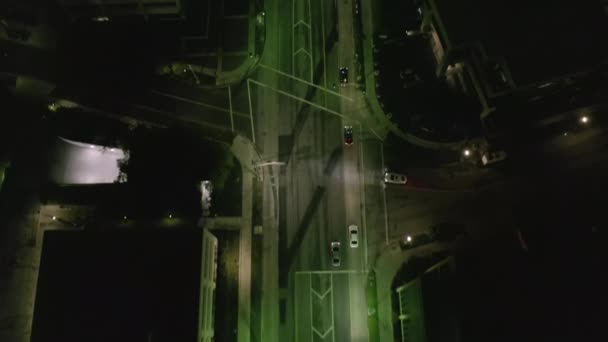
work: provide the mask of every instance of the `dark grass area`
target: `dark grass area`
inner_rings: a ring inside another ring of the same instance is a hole
[[[224,185],[220,188],[215,186],[212,196],[212,207],[211,209],[212,215],[225,216],[241,216],[242,212],[242,172],[240,163],[231,155],[229,157],[234,161],[228,165],[231,168],[225,168],[221,170],[221,174],[215,178],[220,178]]]
[[[545,141],[528,145],[522,140],[517,154],[511,156],[504,171],[513,182],[497,195],[512,198],[510,205],[512,217],[506,218],[496,217],[495,225],[487,224],[487,240],[473,239],[468,249],[456,253],[456,277],[451,298],[438,302],[436,296],[426,301],[427,305],[456,307],[455,315],[459,323],[459,341],[533,341],[544,340],[567,341],[605,341],[607,336],[602,319],[605,315],[608,299],[605,289],[608,284],[601,270],[608,255],[604,247],[608,239],[608,221],[605,215],[604,194],[608,186],[605,173],[608,168],[606,156],[606,141],[603,128],[598,126],[596,134],[573,145]],[[511,219],[517,224],[504,233],[495,233],[496,227]],[[445,338],[433,339],[428,335],[428,341],[449,341]],[[427,321],[433,331],[441,330]],[[522,240],[518,240],[517,231],[521,232]],[[405,277],[401,272],[402,280],[412,279]],[[579,134],[594,133],[590,130]]]
[[[215,336],[214,341],[221,342],[234,342],[237,340],[238,306],[238,274],[239,242],[239,231],[234,231],[216,230],[212,232],[218,238],[218,269],[216,285],[215,306]]]

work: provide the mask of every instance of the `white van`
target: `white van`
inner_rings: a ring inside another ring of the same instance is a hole
[[[487,153],[482,156],[481,160],[483,165],[486,166],[486,165],[496,163],[505,160],[507,156],[505,152],[503,151],[494,151],[496,152]]]
[[[386,172],[384,176],[384,182],[386,183],[399,184],[406,184],[407,182],[407,176],[402,174],[387,172]]]

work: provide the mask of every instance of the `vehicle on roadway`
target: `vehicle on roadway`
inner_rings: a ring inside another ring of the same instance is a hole
[[[353,248],[357,248],[358,246],[358,226],[353,224],[348,227],[349,233],[350,247]]]
[[[335,241],[330,243],[330,252],[332,260],[332,265],[336,267],[339,266],[341,262],[340,257],[340,242]]]
[[[340,67],[339,70],[339,77],[340,85],[342,86],[346,86],[348,83],[348,68],[344,67]]]
[[[486,166],[486,165],[496,163],[505,160],[507,156],[505,152],[503,151],[494,151],[496,152],[492,152],[484,154],[481,159],[483,165]]]
[[[352,145],[353,143],[353,127],[349,125],[345,125],[344,128],[344,144],[348,146]]]
[[[402,174],[395,173],[389,172],[385,172],[384,178],[384,182],[386,183],[399,184],[406,184],[407,182],[407,176]]]

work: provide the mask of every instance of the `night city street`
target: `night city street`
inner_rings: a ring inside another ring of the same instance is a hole
[[[608,0],[559,1],[464,0],[111,0],[6,0],[0,6],[0,342],[112,341],[293,342],[607,341],[603,322],[608,304],[604,268],[608,227],[602,195],[608,191],[608,49]]]

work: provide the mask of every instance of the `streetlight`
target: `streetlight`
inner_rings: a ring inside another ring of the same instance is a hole
[[[463,152],[463,153],[465,157],[469,157],[471,152],[470,151],[469,149],[465,149]]]
[[[589,121],[589,117],[587,116],[583,116],[580,118],[580,122],[584,124],[587,124]]]
[[[412,238],[409,234],[406,238],[406,239],[409,244],[412,240]]]
[[[169,219],[172,219],[172,214],[170,214],[168,215]]]
[[[57,217],[56,216],[52,216],[52,220],[55,221],[56,221]]]

